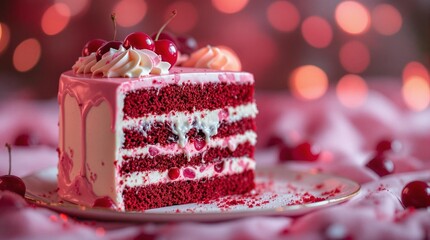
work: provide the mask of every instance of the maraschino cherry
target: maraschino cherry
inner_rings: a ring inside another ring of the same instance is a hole
[[[116,17],[115,13],[112,13],[111,16],[114,28],[114,34],[113,41],[106,42],[106,43],[101,46],[100,47],[97,51],[96,54],[96,60],[99,61],[105,53],[109,51],[111,49],[116,49],[118,50],[123,43],[115,40],[116,38],[116,31],[117,33],[116,24]]]
[[[119,41],[111,41],[106,43],[99,48],[96,53],[96,57],[97,61],[101,60],[102,56],[106,53],[111,49],[116,49],[118,50],[123,43]]]
[[[382,177],[393,173],[395,169],[393,161],[383,154],[376,154],[365,166],[372,170],[377,174]]]
[[[285,144],[283,138],[277,135],[273,135],[271,136],[270,136],[266,143],[265,147],[268,147],[281,146]]]
[[[15,146],[34,146],[40,144],[40,142],[38,136],[29,132],[23,132],[16,136],[14,143]]]
[[[176,16],[177,12],[178,11],[174,10],[173,9],[172,14],[165,24],[161,27],[154,40],[155,42],[155,52],[161,56],[162,60],[170,63],[171,67],[176,63],[178,56],[178,51],[176,45],[171,40],[165,39],[159,39],[161,33],[171,20]]]
[[[397,153],[401,151],[402,145],[400,141],[391,139],[383,139],[379,141],[376,146],[375,149],[378,154],[383,154],[390,151],[390,152]]]
[[[9,144],[5,144],[8,150],[9,156],[9,168],[8,175],[6,175],[0,176],[0,190],[3,191],[7,190],[18,194],[24,197],[26,191],[26,187],[22,179],[16,176],[12,175],[11,174],[11,147]]]
[[[136,49],[147,49],[153,51],[155,50],[155,44],[152,38],[146,34],[142,32],[136,32],[129,34],[124,40],[124,41],[123,45],[125,49],[130,49],[128,48],[132,47]]]
[[[159,33],[161,32],[156,32],[151,35],[152,38],[155,39],[157,38],[157,34],[158,35],[158,39],[160,40],[164,39],[169,40],[175,43],[175,45],[177,45],[179,51],[179,46],[177,44],[177,39],[175,35],[170,32],[164,31],[163,32]]]
[[[279,154],[278,156],[280,161],[282,162],[294,160],[298,160],[292,157],[292,147],[289,145],[282,142],[282,143],[278,145],[279,149]]]
[[[406,184],[402,191],[401,195],[401,199],[404,206],[406,207],[421,208],[425,208],[430,207],[430,185],[429,183],[424,181],[416,180],[417,181],[408,182],[410,183]]]
[[[92,53],[97,51],[100,47],[106,43],[106,41],[102,39],[94,39],[87,42],[82,50],[82,56],[88,56]]]
[[[310,143],[311,142],[303,142],[291,149],[291,155],[294,160],[298,160],[311,161],[309,162],[315,161],[320,157],[321,151],[319,147]]]
[[[190,55],[191,53],[195,51],[198,47],[197,41],[193,37],[189,36],[179,36],[175,39],[177,39],[176,44],[178,46],[178,50],[182,53]]]
[[[165,32],[160,33],[159,37],[158,38],[159,40],[166,39],[172,41],[176,46],[178,51],[182,54],[186,54],[190,55],[192,53],[196,50],[198,46],[197,41],[193,38],[194,37],[182,35],[184,36],[177,36],[169,32],[163,31]],[[150,36],[154,39],[155,39],[158,33],[154,33],[154,34]]]

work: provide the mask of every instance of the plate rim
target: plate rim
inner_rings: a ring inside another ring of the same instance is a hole
[[[24,198],[31,203],[41,207],[45,207],[60,213],[65,213],[78,218],[107,221],[116,221],[133,222],[167,222],[188,221],[211,222],[226,220],[230,220],[252,216],[297,216],[305,214],[311,211],[320,209],[319,207],[325,206],[328,207],[339,204],[351,199],[359,194],[361,190],[361,184],[348,178],[328,173],[316,173],[290,169],[283,166],[278,166],[264,166],[255,168],[255,175],[273,173],[278,174],[287,172],[304,175],[318,175],[326,179],[333,178],[347,183],[355,189],[345,196],[327,199],[316,202],[285,206],[274,208],[253,209],[252,211],[242,210],[237,210],[233,212],[224,211],[218,212],[171,212],[163,213],[131,211],[117,211],[110,209],[88,207],[64,200],[67,204],[43,201],[44,198],[34,195],[28,187]],[[29,181],[29,178],[34,177],[48,171],[56,171],[56,167],[49,167],[29,174],[23,177],[24,182]],[[99,217],[97,214],[104,215]]]

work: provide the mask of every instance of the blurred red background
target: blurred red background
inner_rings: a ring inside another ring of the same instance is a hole
[[[421,110],[428,107],[430,100],[430,83],[428,71],[430,57],[430,2],[423,0],[401,1],[322,1],[310,0],[294,1],[276,0],[272,1],[224,0],[199,1],[195,0],[158,1],[140,0],[108,0],[104,1],[90,0],[19,0],[0,2],[0,98],[20,97],[41,99],[54,98],[57,92],[59,75],[70,68],[80,55],[82,47],[87,41],[95,38],[112,39],[113,29],[109,14],[116,12],[118,27],[117,39],[122,39],[131,32],[142,31],[151,34],[157,31],[173,9],[177,9],[178,15],[166,29],[176,34],[193,36],[201,47],[207,45],[226,45],[234,49],[242,60],[243,70],[251,72],[255,75],[257,91],[288,91],[296,97],[307,100],[317,99],[325,94],[328,88],[336,89],[340,101],[350,107],[357,107],[365,98],[369,80],[380,76],[398,79],[398,83],[403,85],[403,98],[412,109]]]

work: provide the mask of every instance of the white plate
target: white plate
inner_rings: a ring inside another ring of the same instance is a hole
[[[315,174],[292,171],[282,167],[258,168],[256,172],[256,188],[250,193],[242,195],[235,195],[225,197],[205,203],[186,204],[147,210],[143,212],[119,212],[108,209],[85,207],[61,200],[57,194],[57,168],[46,169],[28,176],[23,179],[27,187],[26,198],[35,204],[81,218],[109,221],[161,222],[174,221],[219,221],[251,216],[275,215],[292,216],[301,215],[308,212],[343,202],[355,196],[359,191],[361,185],[348,179],[325,174]]]

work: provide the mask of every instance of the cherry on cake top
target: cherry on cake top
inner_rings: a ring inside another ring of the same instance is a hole
[[[127,35],[123,41],[115,41],[116,32],[115,15],[112,13],[112,19],[114,23],[115,32],[113,41],[106,41],[102,39],[93,39],[86,43],[82,51],[82,56],[84,57],[89,55],[94,52],[96,53],[96,60],[99,62],[103,55],[111,49],[115,49],[117,50],[122,46],[126,49],[132,48],[137,49],[144,49],[152,51],[161,56],[162,61],[169,62],[171,66],[175,65],[178,58],[178,51],[177,42],[180,42],[171,34],[165,33],[161,35],[164,29],[168,24],[177,14],[176,10],[174,10],[169,18],[156,34],[152,34],[156,37],[151,37],[145,33],[141,32],[134,32]],[[195,40],[189,40],[189,38],[184,37],[179,41],[183,43],[183,48],[187,51],[192,51],[194,47],[196,48]]]
[[[187,36],[177,36],[171,33],[163,32],[168,23],[176,16],[176,11],[173,11],[171,16],[160,29],[157,33],[150,35],[143,32],[134,32],[127,35],[123,41],[116,41],[116,32],[115,15],[112,13],[112,19],[114,23],[115,32],[113,41],[106,41],[102,39],[95,39],[87,42],[82,51],[82,57],[93,56],[88,59],[84,59],[80,58],[73,67],[78,73],[100,73],[103,64],[109,64],[112,60],[118,56],[116,52],[111,52],[111,50],[117,50],[121,52],[131,50],[142,50],[137,53],[152,57],[152,63],[156,68],[154,74],[165,73],[175,65],[179,65],[183,67],[202,68],[230,71],[241,71],[241,63],[236,53],[231,49],[223,45],[217,46],[212,46],[208,45],[202,48],[198,49],[197,43],[194,38]],[[98,64],[109,52],[111,58]],[[106,74],[103,72],[103,76],[113,76],[116,74]],[[124,76],[130,77],[130,73]],[[93,61],[95,55],[95,61]],[[99,69],[100,71],[94,70]]]

